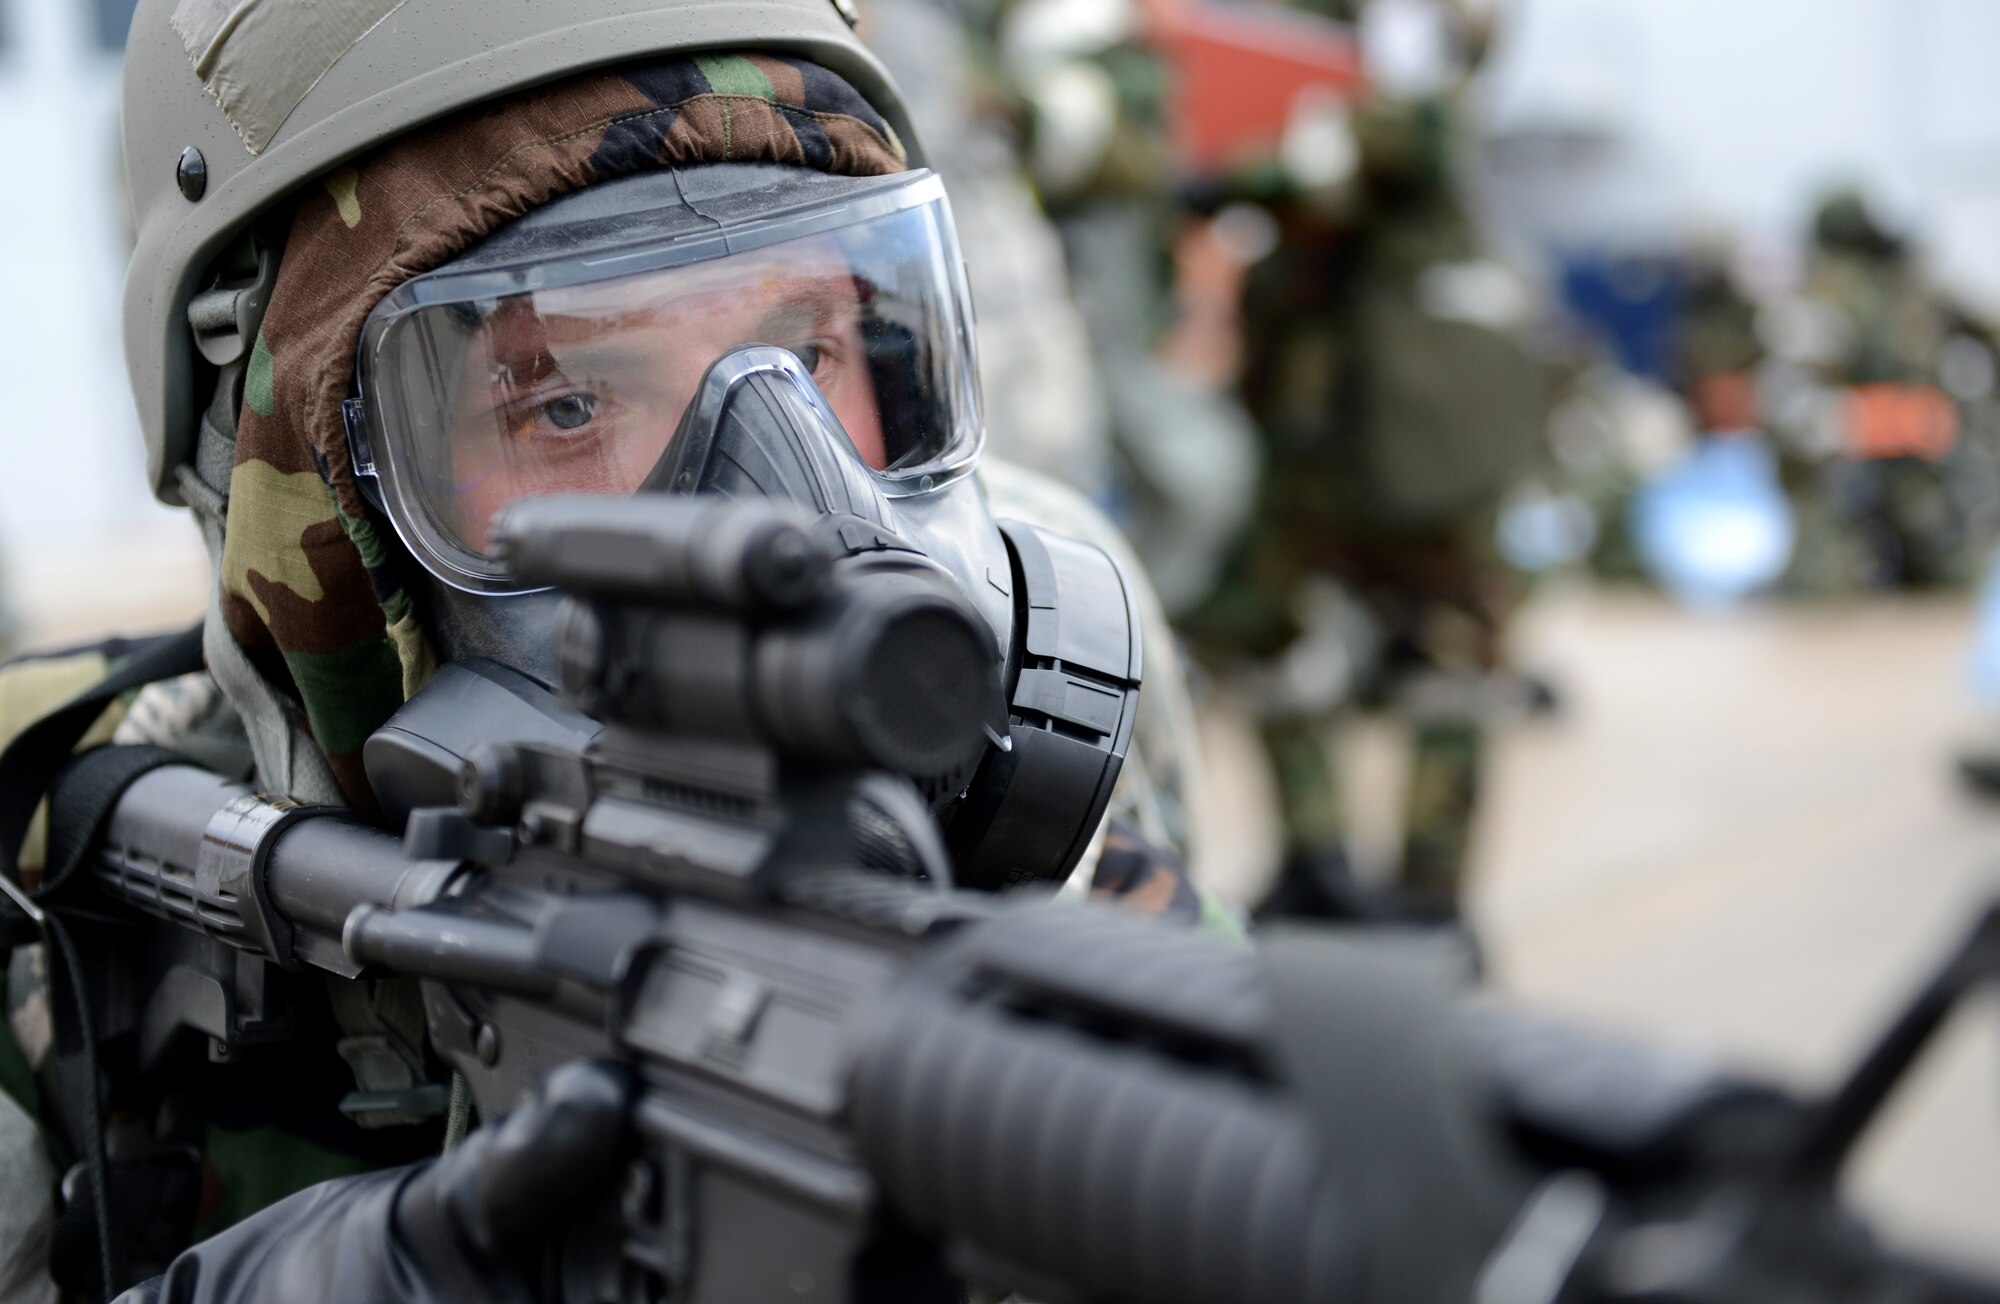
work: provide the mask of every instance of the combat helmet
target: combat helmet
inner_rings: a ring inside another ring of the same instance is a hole
[[[139,0],[125,57],[123,125],[125,176],[137,241],[126,282],[123,321],[127,366],[147,450],[149,483],[163,502],[183,504],[178,475],[195,455],[198,420],[216,371],[246,355],[270,277],[243,243],[258,221],[338,165],[422,124],[516,90],[652,55],[710,50],[763,50],[806,58],[845,79],[880,111],[915,163],[922,161],[904,106],[886,73],[854,35],[849,0],[368,0],[306,0],[285,4],[240,0]]]

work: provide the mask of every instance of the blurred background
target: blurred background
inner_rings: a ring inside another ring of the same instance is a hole
[[[956,206],[977,306],[992,450],[1081,488],[1125,530],[1156,581],[1194,691],[1200,748],[1160,769],[1184,778],[1173,820],[1204,883],[1242,910],[1469,930],[1499,983],[1587,1018],[1718,1052],[1801,1084],[1831,1083],[2000,890],[2000,573],[2000,79],[2000,7],[1971,0],[859,0],[864,33],[903,83]],[[120,359],[119,292],[129,245],[117,175],[117,77],[130,0],[0,0],[0,119],[12,125],[13,201],[0,207],[0,391],[8,395],[0,538],[5,640],[17,650],[186,622],[209,584],[195,531],[149,498]],[[1855,1166],[1855,1193],[1899,1238],[2000,1268],[2000,1010],[1991,1002],[1953,1027]]]

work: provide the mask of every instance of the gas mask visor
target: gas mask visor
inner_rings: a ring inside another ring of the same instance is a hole
[[[644,174],[573,193],[515,221],[460,258],[402,284],[374,309],[362,330],[355,396],[345,406],[349,446],[359,483],[416,558],[443,583],[474,594],[522,591],[492,551],[489,533],[500,508],[527,496],[580,492],[622,496],[658,487],[676,462],[673,440],[713,363],[749,343],[787,349],[823,397],[876,490],[891,499],[932,494],[974,469],[981,440],[969,300],[943,187],[932,172],[855,180],[782,165],[718,164]]]

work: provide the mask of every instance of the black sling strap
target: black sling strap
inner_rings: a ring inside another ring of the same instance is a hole
[[[134,688],[202,669],[200,625],[155,640],[126,660],[106,678],[23,730],[0,756],[0,889],[19,913],[34,920],[41,912],[20,885],[19,858],[34,812],[53,787],[55,776],[64,768],[77,744],[113,699]]]
[[[183,759],[156,747],[106,747],[72,760],[72,751],[111,702],[129,690],[203,668],[200,625],[150,642],[103,680],[21,732],[0,756],[0,905],[0,954],[37,937],[47,939],[54,987],[68,989],[86,1070],[80,1150],[86,1157],[98,1231],[99,1267],[107,1299],[125,1285],[113,1233],[94,1036],[84,970],[74,942],[53,901],[76,871],[126,786],[148,770]],[[52,799],[46,876],[33,892],[20,884],[19,859],[34,813],[45,797]]]

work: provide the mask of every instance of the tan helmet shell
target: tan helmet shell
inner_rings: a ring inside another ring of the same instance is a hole
[[[126,52],[123,117],[125,170],[137,239],[125,286],[123,329],[127,365],[147,450],[149,481],[162,501],[179,503],[174,469],[192,458],[199,412],[201,371],[186,313],[191,298],[208,284],[212,263],[278,202],[341,163],[430,119],[567,74],[667,53],[707,49],[766,49],[809,59],[844,77],[884,115],[918,163],[921,148],[889,76],[858,40],[833,0],[404,0],[350,46],[291,109],[263,149],[253,155],[206,88],[171,21],[177,6],[200,7],[202,0],[140,0]],[[200,199],[185,199],[176,176],[182,152],[199,149],[208,172]],[[316,0],[236,0],[236,9],[293,7],[305,22]]]

